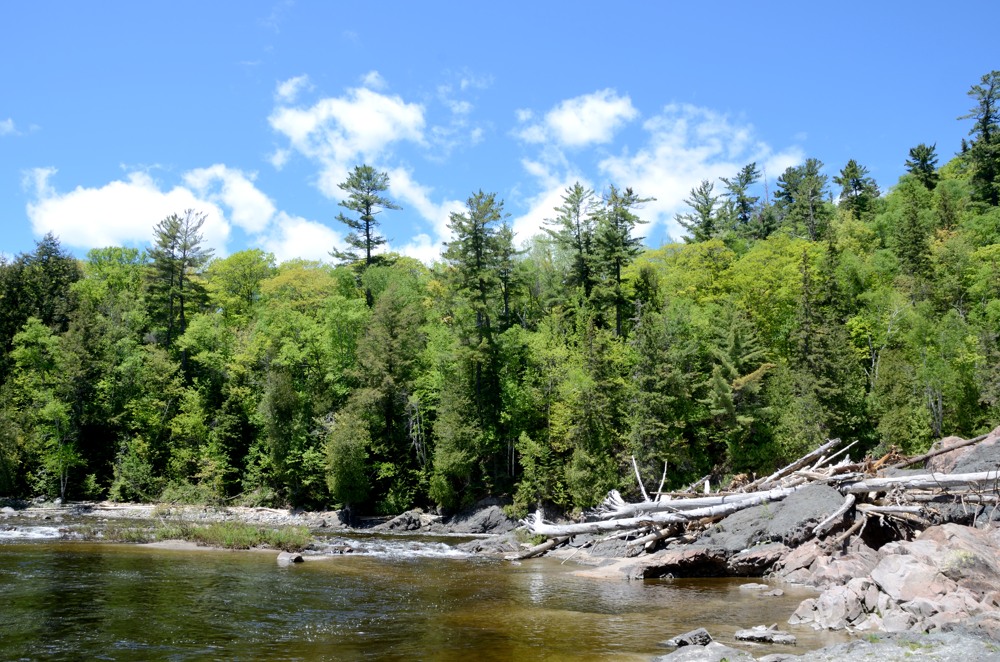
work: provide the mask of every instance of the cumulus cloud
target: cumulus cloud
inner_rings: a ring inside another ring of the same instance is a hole
[[[57,170],[50,168],[37,168],[26,174],[26,182],[34,198],[26,207],[33,231],[39,236],[52,231],[64,245],[85,249],[115,245],[143,245],[152,239],[154,226],[167,216],[190,209],[206,214],[202,231],[205,245],[223,255],[231,227],[222,209],[215,203],[199,197],[187,187],[176,187],[166,190],[161,189],[147,172],[132,172],[122,180],[117,180],[96,188],[78,187],[66,193],[57,192],[50,182]]]
[[[385,80],[378,71],[373,70],[363,75],[361,78],[362,85],[367,88],[373,90],[384,90],[388,86]]]
[[[619,96],[613,89],[604,89],[593,93],[565,100],[549,111],[539,123],[528,124],[516,131],[516,135],[525,142],[532,143],[553,142],[563,147],[578,148],[596,144],[611,143],[616,131],[640,115],[628,96]],[[516,115],[521,123],[531,122],[535,115],[529,111],[519,110]]]
[[[407,243],[400,246],[393,246],[392,250],[414,257],[428,264],[438,259],[443,248],[443,243],[452,240],[452,233],[448,227],[451,213],[465,210],[465,201],[455,200],[436,202],[432,199],[433,190],[416,182],[410,172],[403,168],[395,168],[388,172],[390,180],[390,190],[396,200],[406,209],[412,209],[431,224],[431,232],[418,234]]]
[[[307,89],[311,86],[308,75],[300,75],[278,83],[275,94],[275,98],[280,102],[285,103],[293,103],[303,89]]]
[[[16,133],[16,129],[15,124],[12,118],[8,118],[4,120],[0,120],[0,136],[9,135]]]
[[[539,123],[531,110],[516,111],[522,127],[518,135],[527,142],[541,143],[537,157],[522,160],[522,166],[535,184],[537,193],[524,201],[528,211],[514,220],[513,224],[521,242],[541,231],[545,219],[552,217],[567,187],[578,181],[597,190],[608,184],[633,188],[640,196],[657,198],[644,206],[638,215],[651,224],[639,228],[641,234],[650,235],[656,227],[663,227],[673,239],[679,239],[684,231],[675,221],[676,214],[687,210],[683,201],[703,179],[716,183],[716,192],[722,192],[719,177],[733,177],[746,163],[755,162],[771,182],[788,167],[802,162],[804,154],[797,148],[776,150],[758,138],[752,125],[705,108],[676,104],[669,105],[643,123],[644,136],[637,146],[622,145],[616,153],[602,158],[596,166],[602,184],[594,187],[560,147],[566,138],[560,138],[554,126],[562,126],[569,135],[584,138],[584,129],[576,130],[574,115],[563,111],[587,107],[580,97],[560,104]],[[613,97],[605,95],[601,99],[609,102]],[[551,121],[555,111],[560,120]],[[587,113],[576,113],[575,117],[582,117]],[[610,135],[597,132],[592,135]]]
[[[324,224],[297,216],[290,215],[282,211],[277,214],[270,232],[258,242],[263,249],[274,254],[278,262],[296,258],[324,261],[329,261],[330,257],[329,253],[334,249],[342,250],[346,248],[341,234]]]
[[[269,198],[253,184],[254,176],[221,164],[216,164],[210,167],[192,170],[184,175],[184,182],[195,191],[200,198],[227,206],[231,211],[230,220],[248,233],[256,234],[262,232],[267,226],[276,212],[275,206]]]
[[[623,151],[620,155],[607,157],[599,163],[599,168],[609,181],[621,186],[630,186],[641,196],[654,196],[656,200],[647,204],[640,215],[653,225],[663,224],[672,238],[678,239],[684,234],[674,215],[687,210],[683,200],[704,179],[716,183],[716,190],[720,191],[719,177],[733,177],[747,163],[756,162],[772,181],[788,167],[803,161],[803,154],[797,147],[777,151],[756,137],[753,126],[708,109],[687,105],[673,104],[667,106],[657,115],[647,120],[643,126],[648,135],[648,143],[633,153]]]
[[[268,119],[272,128],[289,141],[290,149],[318,163],[320,167],[317,185],[321,192],[331,198],[338,198],[341,192],[338,185],[356,163],[375,161],[385,155],[394,143],[405,141],[426,145],[424,108],[419,104],[406,102],[398,96],[384,94],[365,87],[349,89],[344,96],[324,98],[307,107],[278,106]]]

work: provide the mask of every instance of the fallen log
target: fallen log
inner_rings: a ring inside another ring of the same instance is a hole
[[[855,504],[856,498],[854,494],[848,494],[845,499],[844,503],[832,514],[817,525],[813,530],[813,535],[820,536],[835,525]]]
[[[664,499],[634,503],[625,502],[615,490],[611,492],[595,513],[602,519],[611,519],[627,517],[636,517],[643,513],[666,512],[683,512],[708,507],[738,502],[763,496],[768,499],[782,498],[795,491],[797,487],[782,487],[763,492],[747,493],[733,493],[703,497]]]
[[[568,541],[570,536],[564,536],[550,539],[537,545],[531,547],[521,553],[505,556],[506,560],[512,561],[529,559],[543,554],[552,549]]]
[[[980,489],[991,484],[995,487],[1000,488],[1000,471],[995,471],[961,474],[951,474],[935,473],[893,477],[875,478],[844,484],[839,487],[841,492],[846,494],[851,493],[882,492],[898,487],[904,489],[948,489],[955,488]]]
[[[781,500],[796,489],[791,488],[749,495],[745,498],[716,505],[679,512],[660,512],[646,513],[639,516],[605,521],[588,522],[560,525],[548,524],[544,522],[540,511],[530,515],[521,522],[532,534],[553,537],[574,535],[588,533],[598,533],[637,528],[643,525],[651,526],[686,522],[707,517],[722,517],[746,508],[763,503]]]
[[[815,460],[821,457],[829,450],[841,442],[841,439],[832,439],[769,476],[752,482],[742,488],[742,492],[748,492],[762,488],[808,465]]]

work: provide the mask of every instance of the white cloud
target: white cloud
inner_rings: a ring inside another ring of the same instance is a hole
[[[169,215],[180,214],[189,208],[206,215],[202,231],[205,245],[224,255],[230,226],[221,208],[214,203],[198,197],[188,188],[178,187],[163,191],[146,172],[132,172],[123,180],[114,181],[97,188],[80,187],[65,193],[56,192],[49,179],[56,174],[55,169],[38,168],[29,172],[25,178],[36,198],[26,206],[35,235],[53,232],[65,245],[81,248],[144,244],[152,239],[154,226]]]
[[[452,212],[462,212],[465,208],[465,202],[458,200],[446,200],[438,203],[432,200],[432,189],[417,183],[413,178],[410,172],[403,168],[395,168],[389,172],[390,190],[394,198],[406,209],[413,209],[423,218],[431,223],[432,234],[419,234],[401,247],[392,247],[393,250],[415,257],[426,263],[430,263],[438,259],[443,248],[443,243],[452,239],[452,235],[448,226]]]
[[[16,133],[16,129],[15,124],[12,118],[8,118],[4,120],[0,120],[0,136],[8,135]]]
[[[276,212],[275,206],[269,198],[253,184],[254,176],[221,164],[216,164],[207,168],[192,170],[184,175],[184,182],[196,192],[198,196],[209,201],[226,205],[231,211],[231,221],[248,233],[257,234],[265,229]]]
[[[274,254],[279,263],[296,257],[311,260],[330,261],[329,253],[335,248],[343,250],[346,246],[340,234],[324,224],[280,212],[276,216],[270,233],[259,240],[259,245],[265,250]]]
[[[656,201],[648,203],[639,215],[653,224],[664,224],[672,238],[679,239],[684,232],[674,219],[675,215],[687,210],[683,201],[700,182],[706,179],[716,184],[716,192],[722,192],[719,177],[732,177],[747,163],[756,162],[772,182],[787,167],[803,161],[803,155],[797,147],[777,152],[756,137],[752,125],[736,122],[727,116],[708,109],[687,105],[672,104],[665,107],[662,112],[643,123],[649,137],[648,144],[633,153],[623,151],[621,155],[605,158],[600,164],[601,171],[616,185],[632,187],[640,196],[654,196]]]
[[[372,70],[361,77],[362,86],[372,90],[385,90],[388,86],[385,80],[378,71]]]
[[[293,103],[302,90],[311,87],[308,75],[300,75],[281,82],[277,85],[275,96],[278,101],[284,103]]]
[[[287,138],[291,149],[318,163],[320,167],[317,185],[321,192],[331,198],[338,198],[341,193],[338,185],[354,165],[361,162],[371,162],[386,154],[394,143],[404,141],[426,144],[424,134],[425,121],[423,108],[420,104],[404,102],[400,97],[387,95],[362,87],[348,90],[346,96],[321,99],[310,107],[279,106],[268,119],[273,129]]]
[[[576,148],[611,142],[617,130],[639,115],[628,96],[619,96],[613,89],[604,89],[593,93],[565,100],[548,112],[540,123],[523,127],[514,133],[522,140],[530,143],[553,142],[561,146]],[[520,110],[516,112],[519,122],[526,123],[535,117],[531,111]]]

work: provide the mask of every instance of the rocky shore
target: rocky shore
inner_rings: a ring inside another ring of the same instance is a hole
[[[764,655],[756,659],[838,660],[843,659],[899,660],[912,658],[968,661],[1000,658],[1000,491],[993,484],[960,501],[946,500],[917,512],[903,494],[896,495],[900,509],[844,509],[844,495],[835,486],[821,482],[802,486],[779,501],[763,503],[718,518],[697,531],[650,544],[632,544],[628,535],[579,534],[554,539],[547,554],[577,566],[576,574],[600,580],[633,580],[650,578],[731,576],[768,578],[769,583],[756,588],[780,592],[782,583],[813,587],[817,592],[789,615],[788,626],[845,631],[857,635],[853,642],[799,655]],[[335,534],[308,553],[326,555],[352,552],[349,544],[338,541],[339,534],[364,533],[467,537],[455,547],[465,552],[513,559],[525,555],[528,546],[515,531],[519,524],[505,514],[499,502],[482,502],[476,508],[447,518],[415,509],[393,518],[351,518],[343,511],[313,512],[258,508],[118,504],[21,504],[0,508],[0,530],[28,521],[44,522],[56,528],[69,521],[105,522],[175,518],[196,522],[238,521],[263,526],[302,526]],[[1000,465],[1000,427],[979,443],[948,451],[963,440],[944,439],[937,446],[943,451],[919,471],[966,473],[996,470]],[[756,636],[787,635],[774,625],[747,622],[746,649],[695,639],[657,660],[754,659]],[[896,469],[889,474],[906,477],[908,471]]]

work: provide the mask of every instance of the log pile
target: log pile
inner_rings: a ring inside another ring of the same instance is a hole
[[[963,508],[993,506],[988,519],[994,519],[1000,506],[1000,468],[970,473],[910,473],[898,476],[899,470],[923,462],[935,456],[1000,436],[1000,428],[993,433],[954,443],[945,448],[913,458],[903,458],[896,452],[855,462],[848,455],[854,445],[833,439],[768,476],[753,480],[733,481],[727,491],[708,493],[708,476],[679,492],[663,492],[657,489],[652,496],[642,487],[643,501],[629,503],[616,491],[610,492],[604,502],[575,523],[545,523],[539,510],[520,522],[529,533],[548,540],[519,558],[542,553],[583,534],[605,534],[606,538],[624,538],[629,546],[643,546],[648,552],[664,544],[683,543],[696,539],[700,531],[737,511],[781,500],[808,485],[825,484],[837,489],[845,496],[843,502],[811,530],[812,535],[831,548],[862,534],[868,521],[874,518],[899,530],[902,538],[933,524],[949,521]],[[706,491],[696,491],[704,484]]]

